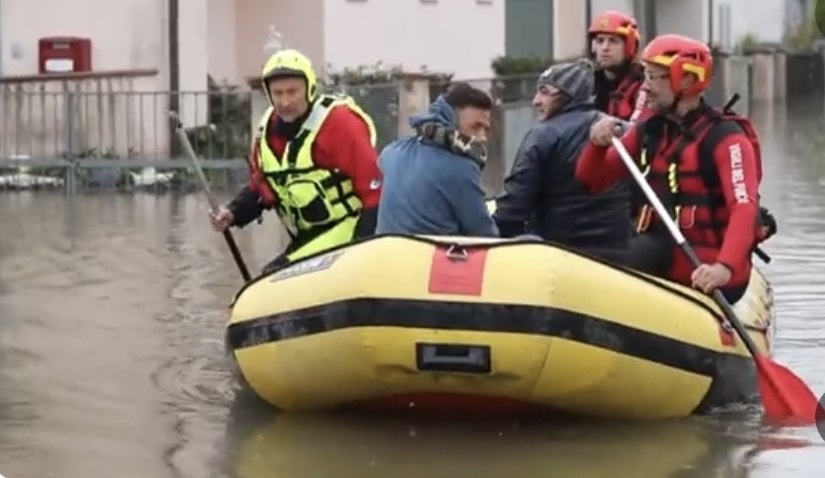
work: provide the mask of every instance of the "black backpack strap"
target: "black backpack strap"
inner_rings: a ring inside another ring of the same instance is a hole
[[[740,126],[735,121],[719,118],[707,133],[699,146],[699,156],[701,177],[707,189],[717,188],[721,185],[717,166],[714,157],[715,149],[723,139],[733,134],[739,134],[744,132]]]

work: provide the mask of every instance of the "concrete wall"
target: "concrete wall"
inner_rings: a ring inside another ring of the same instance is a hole
[[[623,12],[630,15],[635,15],[633,0],[590,0],[591,4],[591,10],[592,14],[590,20],[592,20],[592,16],[594,16],[605,10],[615,10]]]
[[[587,50],[585,29],[588,22],[585,2],[574,0],[555,0],[555,13],[553,19],[553,59],[562,60],[584,55]]]
[[[755,35],[761,42],[781,42],[785,27],[785,16],[786,6],[784,0],[723,0],[731,9],[731,35],[734,43],[738,42],[744,36],[750,34]]]
[[[706,41],[709,39],[709,13],[707,0],[655,0],[656,20],[656,29],[659,34],[666,33],[675,33]]]
[[[299,49],[310,57],[319,73],[381,64],[385,68],[400,66],[406,71],[418,71],[424,68],[430,71],[454,73],[457,78],[491,77],[491,59],[505,53],[504,4],[502,0],[396,0],[392,2],[380,0],[207,0],[210,5],[210,46],[210,73],[217,78],[224,78],[235,83],[259,74],[261,66],[272,49],[267,47],[273,27],[279,34],[281,46]],[[458,24],[470,26],[485,33],[480,35],[456,34]]]
[[[149,92],[169,90],[169,52],[167,0],[78,0],[71,2],[55,2],[48,0],[4,0],[2,4],[0,53],[4,77],[34,75],[38,74],[38,39],[49,36],[73,36],[90,38],[92,42],[92,67],[95,72],[104,72],[153,69],[157,74],[129,84]],[[210,62],[209,39],[209,6],[212,0],[186,0],[179,3],[179,83],[181,91],[205,91],[207,87],[207,74]],[[182,120],[189,126],[203,124],[206,117],[206,98],[189,95],[181,101]],[[225,49],[217,49],[214,53],[219,58],[234,56]],[[168,107],[161,101],[152,107],[164,111]]]
[[[321,71],[329,64],[336,69],[382,63],[416,71],[425,66],[432,71],[454,72],[460,78],[489,77],[491,58],[504,53],[504,0],[277,0],[179,0],[179,26],[180,86],[182,90],[205,91],[207,72],[219,81],[243,85],[248,77],[258,75],[267,55],[272,27],[281,34],[282,46],[298,48],[307,54]],[[169,78],[168,0],[77,0],[70,2],[56,2],[48,0],[3,0],[0,13],[0,76],[31,75],[37,73],[37,42],[40,37],[62,35],[89,37],[93,43],[93,65],[96,70],[119,70],[153,68],[159,71],[157,89],[163,89]],[[457,25],[470,25],[484,34],[472,35],[458,34]],[[367,24],[367,29],[352,29]]]
[[[236,56],[237,60],[236,69],[224,72],[212,71],[213,75],[218,77],[247,78],[260,75],[262,66],[271,50],[272,34],[273,27],[281,36],[281,46],[301,49],[317,66],[323,67],[325,63],[324,0],[213,0],[226,2],[234,6],[235,14],[235,28],[234,50],[227,46],[218,51],[210,51],[210,55]],[[221,21],[219,14],[215,14],[216,21]]]
[[[120,0],[116,2],[105,0],[77,0],[70,2],[56,2],[49,0],[3,0],[0,30],[2,37],[2,70],[0,76],[35,75],[38,67],[38,39],[48,36],[76,36],[92,38],[92,62],[94,70],[123,70],[149,68],[164,68],[167,61],[167,27],[166,0]],[[205,39],[204,35],[197,36],[199,18],[193,18],[192,23],[185,22],[181,25],[182,33],[191,35],[192,41]],[[205,71],[205,65],[199,65],[200,58],[184,58],[186,69]],[[164,72],[159,79],[160,84],[169,77]],[[202,0],[190,0],[195,4]],[[198,10],[197,4],[191,11]]]

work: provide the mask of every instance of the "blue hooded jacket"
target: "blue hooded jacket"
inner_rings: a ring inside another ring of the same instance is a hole
[[[498,230],[486,207],[484,191],[481,186],[481,168],[472,158],[454,152],[416,136],[397,140],[384,148],[379,159],[379,166],[383,174],[383,186],[378,211],[376,234],[416,234],[482,236],[498,236]],[[458,120],[456,111],[440,96],[430,106],[427,113],[412,117],[409,123],[414,129],[428,122],[456,129]]]

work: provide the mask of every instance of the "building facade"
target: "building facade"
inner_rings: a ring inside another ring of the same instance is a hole
[[[711,34],[720,28],[714,25],[712,12],[727,0],[537,0],[506,0],[506,51],[509,56],[535,56],[558,59],[567,59],[580,56],[586,52],[586,29],[593,17],[603,10],[616,10],[630,14],[637,18],[645,40],[649,40],[659,32],[677,33],[710,41],[714,39]]]
[[[93,43],[93,62],[95,70],[158,69],[157,88],[169,87],[169,68],[176,68],[180,90],[205,90],[207,75],[236,84],[244,84],[246,79],[257,74],[270,45],[273,29],[280,33],[282,45],[304,50],[321,69],[337,70],[382,64],[385,68],[400,66],[409,71],[453,73],[456,78],[489,78],[491,60],[502,54],[564,59],[582,55],[587,47],[584,32],[593,15],[608,8],[635,14],[647,38],[658,32],[675,32],[709,40],[724,30],[711,13],[732,2],[735,12],[750,10],[744,0],[398,0],[144,0],[76,0],[72,2],[55,2],[48,0],[3,0],[0,4],[0,76],[29,75],[37,73],[37,42],[40,37],[62,35],[89,37]],[[177,43],[168,24],[176,18]],[[733,28],[736,37],[747,25]],[[760,23],[753,12],[753,23]],[[751,0],[762,4],[770,0]]]
[[[504,0],[298,0],[177,0],[177,42],[180,88],[190,90],[205,89],[207,72],[216,79],[238,84],[259,73],[274,29],[279,32],[283,46],[298,48],[307,53],[319,67],[337,70],[382,64],[387,68],[399,66],[412,71],[452,72],[459,78],[489,77],[491,58],[504,53]],[[0,4],[0,76],[32,75],[37,73],[37,43],[39,38],[50,36],[78,36],[92,39],[94,69],[104,71],[157,67],[162,78],[170,67],[170,17],[169,0],[78,0],[71,2],[55,2],[48,0],[4,0]]]

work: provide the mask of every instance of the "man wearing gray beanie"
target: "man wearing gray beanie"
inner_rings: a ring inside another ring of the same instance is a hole
[[[628,190],[626,184],[619,184],[599,195],[593,195],[575,180],[576,163],[589,138],[591,126],[603,116],[594,105],[594,69],[591,61],[583,59],[575,62],[553,65],[540,75],[533,102],[540,119],[526,135],[519,148],[512,169],[504,182],[504,193],[496,199],[495,220],[503,237],[512,237],[528,233],[616,263],[625,262],[631,231]]]

